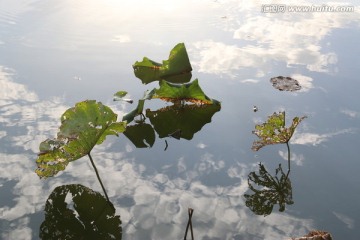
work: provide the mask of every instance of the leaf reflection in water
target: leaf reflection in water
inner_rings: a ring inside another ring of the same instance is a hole
[[[39,237],[42,239],[122,239],[122,230],[120,216],[115,214],[115,209],[112,203],[106,200],[100,193],[96,192],[91,189],[79,184],[72,184],[68,185],[63,185],[56,188],[54,190],[47,199],[45,207],[45,221],[41,224]],[[70,198],[72,202],[67,202]]]
[[[292,199],[292,188],[290,179],[288,178],[288,174],[284,174],[280,163],[279,166],[275,171],[276,173],[274,177],[269,174],[264,165],[260,163],[259,166],[259,173],[251,172],[248,176],[248,183],[250,190],[254,192],[253,194],[244,194],[246,201],[246,206],[257,215],[262,215],[266,216],[272,213],[274,205],[279,204],[279,212],[284,212],[286,204],[291,205],[294,203]],[[263,188],[259,189],[255,188],[253,184]]]

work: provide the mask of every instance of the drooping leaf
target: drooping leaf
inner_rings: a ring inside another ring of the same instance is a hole
[[[153,90],[145,92],[143,98],[138,100],[138,104],[137,107],[128,113],[124,115],[122,121],[126,121],[128,123],[132,122],[136,116],[137,116],[143,113],[143,111],[145,100],[150,100],[153,96],[154,92],[155,94],[155,89],[153,89]]]
[[[114,206],[109,202],[99,193],[79,184],[72,184],[70,185],[65,185],[55,188],[46,201],[45,210],[45,219],[40,228],[40,238],[43,239],[122,239],[122,232],[120,216],[116,215]],[[72,202],[67,202],[70,196]]]
[[[253,134],[257,135],[261,139],[253,142],[252,150],[257,151],[264,146],[269,145],[289,142],[289,141],[298,125],[306,116],[300,117],[295,117],[292,122],[291,126],[287,128],[285,126],[285,112],[279,112],[272,115],[268,117],[268,119],[265,123],[256,125]]]
[[[279,77],[274,77],[270,79],[271,84],[272,82],[273,87],[281,91],[297,91],[301,89],[301,87],[298,81],[297,80],[290,77],[289,77],[277,76]]]
[[[178,43],[171,51],[168,60],[164,60],[161,64],[151,60],[145,56],[141,62],[137,62],[133,66],[135,75],[141,80],[143,84],[147,84],[154,81],[159,80],[165,80],[169,82],[176,83],[185,83],[190,81],[192,68],[189,59],[184,43]]]
[[[205,94],[199,85],[197,78],[195,80],[189,83],[183,84],[177,84],[169,83],[165,81],[160,81],[160,89],[155,89],[155,93],[152,98],[159,98],[163,100],[168,101],[175,103],[178,103],[182,101],[191,102],[199,104],[213,104],[214,100],[205,95]]]
[[[158,134],[160,138],[164,138],[170,136],[178,139],[181,138],[189,140],[193,138],[193,136],[196,132],[200,131],[203,126],[211,121],[212,116],[221,109],[220,104],[212,104],[210,105],[189,105],[179,106],[175,105],[164,108],[154,111],[147,110],[146,115],[149,119],[155,130]]]
[[[118,92],[114,94],[113,101],[124,101],[129,103],[133,103],[133,100],[132,99],[128,99],[124,98],[127,94],[127,92],[125,91],[118,91]]]
[[[145,123],[141,123],[135,125],[127,126],[126,130],[124,134],[137,148],[143,148],[152,147],[155,141],[155,134],[154,130],[151,125]]]
[[[36,161],[37,165],[36,173],[37,173],[39,177],[50,177],[65,169],[68,163],[89,154],[93,147],[97,144],[101,144],[108,135],[117,135],[125,130],[126,126],[126,122],[117,122],[117,115],[108,107],[94,100],[87,100],[76,104],[75,107],[68,109],[61,117],[61,125],[56,139],[48,139],[40,144],[40,153]]]
[[[290,205],[294,203],[292,199],[292,191],[291,182],[287,174],[284,173],[281,167],[281,165],[276,169],[276,173],[274,177],[269,174],[264,165],[260,163],[259,166],[259,175],[255,172],[251,172],[248,176],[248,184],[251,191],[253,191],[253,194],[244,194],[246,201],[246,206],[257,215],[268,215],[272,212],[274,205],[279,204],[279,211],[284,212],[286,204]],[[261,189],[257,189],[253,184],[257,185]]]

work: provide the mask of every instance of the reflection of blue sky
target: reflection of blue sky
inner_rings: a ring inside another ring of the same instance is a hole
[[[185,159],[181,158],[162,169],[155,170],[149,175],[142,174],[149,168],[133,159],[127,158],[126,153],[107,151],[113,145],[113,141],[108,141],[103,145],[96,147],[92,152],[110,197],[115,204],[124,224],[125,234],[136,238],[145,234],[153,239],[175,239],[183,235],[187,208],[191,207],[195,209],[195,216],[193,220],[199,239],[207,237],[231,239],[236,234],[243,236],[269,236],[273,239],[283,236],[284,232],[293,235],[300,235],[312,228],[313,221],[309,219],[298,219],[287,214],[283,215],[276,213],[267,218],[257,217],[250,215],[245,207],[241,196],[247,189],[247,176],[250,166],[240,163],[230,165],[226,164],[224,160],[218,159],[212,154],[204,152],[195,164],[189,166]],[[5,153],[5,149],[1,149],[0,158],[0,170],[1,182],[0,189],[7,186],[8,181],[15,179],[16,183],[12,190],[13,204],[0,206],[0,215],[4,226],[9,224],[1,236],[5,239],[31,239],[32,234],[36,234],[30,226],[31,215],[42,211],[47,197],[51,190],[60,185],[80,182],[99,192],[101,190],[87,158],[70,163],[66,170],[53,179],[40,180],[33,171],[35,167],[35,153],[40,142],[50,136],[54,136],[59,123],[59,117],[67,107],[57,98],[44,101],[39,100],[35,93],[27,89],[24,85],[14,82],[12,77],[15,73],[9,74],[9,69],[1,68],[0,82],[3,87],[0,93],[2,105],[1,112],[1,141],[23,150],[17,151],[22,153]],[[235,180],[238,184],[226,186],[208,186],[198,179],[209,174],[220,172]],[[122,199],[132,199],[126,208],[116,203]],[[166,170],[172,168],[178,173],[175,177],[166,174]],[[13,126],[25,131],[9,131]],[[203,149],[206,145],[199,143],[198,148]]]
[[[334,132],[322,134],[312,133],[296,133],[292,139],[289,141],[293,144],[296,144],[311,145],[315,146],[319,144],[323,143],[327,141],[333,137],[341,134],[356,133],[359,131],[355,129],[345,129]]]
[[[347,27],[351,23],[359,23],[360,19],[360,14],[356,11],[350,14],[342,13],[294,13],[272,14],[264,14],[260,12],[262,4],[251,1],[222,1],[229,5],[228,15],[224,24],[225,30],[231,32],[234,39],[239,41],[239,44],[210,40],[197,41],[193,46],[199,51],[199,56],[196,60],[199,71],[216,74],[229,75],[235,77],[237,74],[237,70],[245,68],[252,67],[257,69],[256,76],[261,77],[271,70],[272,61],[285,62],[288,67],[297,68],[304,66],[308,71],[333,73],[337,71],[336,65],[337,61],[337,54],[331,48],[331,42],[325,42],[326,47],[324,47],[324,42],[329,35],[336,29]],[[301,5],[311,5],[315,2],[306,2],[302,1]],[[287,2],[286,5],[295,5],[300,3],[291,2]],[[331,4],[335,5],[344,4],[343,2],[332,2]]]
[[[125,232],[134,238],[175,239],[183,235],[186,224],[188,206],[195,209],[193,218],[197,238],[213,238],[230,239],[237,234],[243,238],[278,239],[286,236],[299,236],[323,223],[322,214],[317,215],[299,206],[308,195],[305,189],[317,190],[324,187],[329,193],[335,188],[317,183],[331,174],[331,180],[340,184],[357,181],[356,176],[337,175],[337,163],[329,171],[319,172],[307,166],[337,161],[332,149],[322,152],[326,146],[336,143],[338,138],[348,140],[358,133],[360,111],[355,102],[348,101],[355,92],[340,92],[344,84],[334,85],[340,53],[335,50],[329,37],[336,29],[359,23],[359,13],[349,14],[261,14],[260,5],[249,1],[138,1],[81,0],[52,3],[44,1],[0,1],[0,50],[4,57],[1,63],[17,70],[0,66],[0,191],[12,193],[10,204],[0,201],[0,225],[8,229],[0,235],[6,239],[30,239],[37,226],[31,225],[34,213],[41,215],[46,199],[55,186],[72,183],[81,183],[97,191],[102,192],[89,162],[86,158],[69,164],[66,170],[54,178],[40,181],[33,171],[39,143],[49,137],[55,136],[61,114],[74,103],[71,94],[79,101],[85,98],[110,99],[113,92],[119,90],[129,90],[133,97],[142,96],[143,90],[137,80],[131,85],[132,73],[131,64],[145,55],[157,60],[165,59],[171,46],[180,41],[185,41],[194,70],[194,77],[198,77],[199,72],[210,73],[199,80],[206,88],[216,92],[215,97],[222,101],[224,107],[194,140],[194,147],[200,154],[193,156],[192,150],[184,149],[177,150],[175,144],[158,157],[171,155],[175,160],[162,165],[141,161],[141,155],[154,157],[149,153],[140,153],[130,142],[125,142],[122,153],[116,142],[109,139],[104,145],[95,147],[93,155],[108,193],[123,221]],[[257,161],[268,161],[265,154],[274,150],[273,159],[287,158],[286,151],[277,151],[272,147],[264,149],[254,161],[250,148],[252,139],[253,121],[263,122],[268,114],[280,109],[289,111],[289,116],[310,114],[294,135],[292,158],[294,162],[294,205],[284,214],[275,213],[265,218],[253,216],[247,209],[241,196],[247,189],[247,174],[257,168]],[[314,197],[321,199],[324,195],[312,195],[304,202],[328,213],[348,230],[356,228],[357,221],[349,210],[338,203],[321,202],[321,207]],[[285,73],[299,81],[305,94],[277,93],[260,79],[271,76]],[[227,177],[229,184],[209,184],[209,178],[214,178],[213,183]],[[344,162],[344,170],[354,171],[351,160]],[[219,75],[226,76],[220,80],[225,84],[213,85]],[[137,11],[139,3],[146,8],[146,13]],[[229,80],[227,76],[236,77],[245,74],[236,81]],[[260,108],[256,114],[252,112],[254,103]],[[357,152],[353,150],[343,154],[348,157]],[[308,149],[317,153],[316,157],[310,156]],[[303,183],[309,185],[303,188],[295,188]],[[124,106],[117,106],[119,112],[123,112]],[[345,192],[355,198],[356,194]],[[308,91],[315,88],[322,91]],[[338,95],[336,100],[328,99]],[[229,128],[223,128],[224,121]],[[12,189],[10,180],[15,182]]]

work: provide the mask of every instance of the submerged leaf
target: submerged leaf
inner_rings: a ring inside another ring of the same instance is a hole
[[[290,77],[287,77],[280,76],[272,78],[270,80],[271,84],[272,82],[273,87],[281,91],[297,91],[301,89],[301,87],[297,80]]]
[[[178,102],[184,101],[191,102],[199,104],[213,104],[214,100],[205,95],[205,94],[199,85],[197,78],[195,80],[189,83],[183,84],[177,84],[169,83],[165,81],[160,81],[160,89],[155,89],[155,93],[153,98],[159,98],[163,100],[168,101],[175,103],[180,103]]]
[[[125,130],[126,126],[126,122],[116,122],[117,116],[110,108],[94,100],[87,100],[76,104],[75,107],[68,109],[61,117],[61,125],[56,139],[50,140],[49,138],[40,144],[40,153],[36,161],[38,168],[35,170],[39,177],[50,177],[65,169],[65,168],[70,161],[76,160],[88,154],[96,144],[101,144],[108,135],[117,135]]]
[[[43,239],[122,239],[122,232],[120,216],[115,214],[115,207],[109,202],[99,193],[79,184],[57,186],[47,199],[45,207],[45,219],[40,227],[40,238]],[[69,200],[73,202],[68,203]]]
[[[291,126],[287,128],[285,126],[285,112],[279,112],[272,115],[268,117],[268,119],[265,123],[256,125],[253,133],[261,139],[253,142],[252,150],[257,151],[264,146],[269,145],[289,142],[289,141],[298,125],[306,116],[300,117],[295,117],[292,122]]]
[[[182,83],[189,82],[191,78],[191,73],[192,69],[186,49],[184,43],[178,43],[171,51],[168,60],[164,60],[162,64],[153,61],[146,57],[144,57],[142,62],[136,62],[133,66],[135,75],[145,84],[158,80],[165,80],[169,82],[178,83]]]

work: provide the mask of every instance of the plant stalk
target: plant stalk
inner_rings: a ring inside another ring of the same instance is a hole
[[[290,156],[291,156],[289,143],[287,142],[286,141],[288,156],[288,172],[286,176],[286,178],[287,178],[290,172],[290,160],[291,162]]]
[[[88,155],[90,159],[92,165],[95,171],[97,177],[99,181],[103,191],[108,202],[110,202],[110,201],[107,194],[103,184],[100,178],[100,176],[95,165],[93,160],[89,152]]]
[[[191,208],[189,208],[188,211],[189,218],[185,233],[184,240],[186,240],[187,235],[189,227],[190,227],[191,235],[192,240],[194,240],[193,230],[192,225],[192,220],[191,222],[192,215],[194,210]]]

